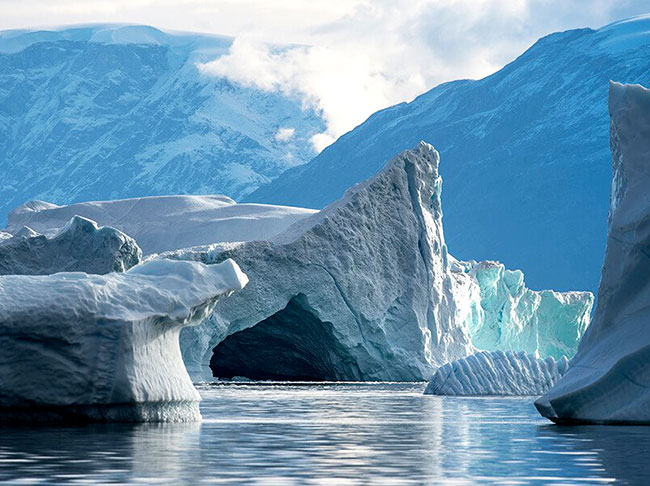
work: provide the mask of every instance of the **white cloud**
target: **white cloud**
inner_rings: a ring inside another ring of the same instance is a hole
[[[283,142],[287,142],[289,141],[294,137],[295,133],[295,128],[280,128],[276,133],[274,137],[276,141]]]
[[[315,148],[320,149],[379,109],[401,101],[407,101],[439,83],[453,79],[482,77],[493,72],[522,52],[539,37],[555,31],[588,26],[597,27],[617,19],[650,11],[646,0],[450,0],[228,0],[5,0],[0,0],[0,28],[81,22],[126,22],[147,24],[170,29],[211,32],[237,37],[229,54],[202,66],[204,72],[267,90],[278,90],[300,98],[306,108],[317,110],[327,123],[327,131],[312,138]],[[294,44],[291,48],[279,49],[272,44]]]

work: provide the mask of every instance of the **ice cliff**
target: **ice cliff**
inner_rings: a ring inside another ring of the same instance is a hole
[[[261,379],[371,380],[427,380],[440,365],[476,352],[474,337],[488,349],[516,349],[521,345],[531,352],[556,355],[571,351],[581,334],[593,299],[590,293],[560,294],[527,291],[520,273],[507,271],[493,262],[471,263],[458,262],[448,255],[442,227],[441,191],[442,181],[438,173],[438,153],[424,142],[390,160],[380,173],[348,190],[344,197],[319,212],[298,221],[282,233],[266,241],[217,244],[166,252],[152,258],[190,259],[212,264],[233,257],[252,280],[247,289],[217,304],[210,319],[181,333],[181,345],[188,368],[196,373],[209,364],[216,377],[244,376]]]
[[[525,352],[499,351],[487,352],[483,351],[444,365],[437,370],[427,386],[424,393],[435,395],[457,395],[461,396],[482,395],[540,395],[549,390],[559,378],[565,374],[568,368],[568,360],[564,356],[557,361],[551,357],[540,359]]]
[[[467,296],[457,318],[468,325],[473,344],[479,349],[490,350],[498,349],[523,351],[559,359],[563,356],[573,356],[577,350],[577,346],[588,325],[594,296],[588,292],[556,292],[551,290],[537,291],[526,288],[523,273],[519,270],[508,270],[502,263],[490,261],[453,262],[451,269],[459,291]]]
[[[600,282],[597,306],[590,326],[581,342],[568,372],[551,391],[535,403],[541,414],[558,423],[582,422],[595,423],[650,423],[650,314],[648,305],[650,299],[650,202],[648,195],[650,184],[650,91],[638,85],[624,85],[611,82],[609,98],[613,176],[611,191],[606,252]]]
[[[55,236],[49,237],[37,233],[25,225],[11,237],[0,239],[0,275],[16,274],[27,275],[37,275],[78,271],[96,274],[105,274],[111,272],[123,272],[140,262],[142,253],[134,239],[113,228],[107,227],[98,228],[93,221],[74,215]]]
[[[266,240],[278,234],[295,222],[314,214],[314,210],[281,206],[250,204],[237,204],[230,198],[218,195],[204,196],[175,195],[104,201],[83,202],[66,206],[59,206],[41,201],[31,201],[20,206],[11,211],[5,231],[12,233],[25,226],[46,234],[57,231],[76,215],[91,219],[101,225],[117,228],[135,239],[145,254],[199,245],[228,241]]]
[[[218,265],[207,266],[193,262],[156,261],[136,266],[124,273],[93,275],[82,273],[61,273],[45,276],[0,276],[0,391],[0,421],[187,421],[199,419],[199,394],[193,386],[182,360],[178,339],[180,328],[197,324],[209,314],[218,300],[246,286],[247,278],[233,261],[228,260]]]

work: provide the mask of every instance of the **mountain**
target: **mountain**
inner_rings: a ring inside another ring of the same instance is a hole
[[[650,75],[650,16],[615,23],[598,30],[582,29],[553,34],[541,39],[517,59],[489,77],[479,80],[461,80],[440,85],[409,103],[402,103],[372,115],[367,121],[335,142],[309,163],[291,170],[244,198],[251,201],[319,208],[340,197],[345,189],[378,171],[386,157],[425,139],[441,152],[441,172],[444,182],[445,231],[450,252],[462,259],[496,259],[525,272],[530,288],[596,290],[604,251],[611,171],[608,141],[609,125],[607,94],[610,79],[629,83],[648,82]]]
[[[303,109],[300,100],[233,84],[223,79],[203,74],[197,65],[214,59],[228,52],[233,39],[217,36],[163,32],[152,27],[125,25],[93,25],[48,31],[0,31],[0,223],[5,222],[8,210],[31,199],[41,199],[56,203],[153,195],[220,193],[239,198],[293,166],[306,162],[316,155],[309,138],[325,129],[324,121],[315,113]]]

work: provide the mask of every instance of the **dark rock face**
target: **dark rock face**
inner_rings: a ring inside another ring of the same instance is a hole
[[[361,374],[354,360],[335,337],[332,324],[320,320],[310,308],[305,296],[300,294],[289,301],[285,308],[252,327],[232,334],[216,346],[210,364],[214,376],[228,378],[240,376],[258,380],[334,381],[354,378],[360,379]]]

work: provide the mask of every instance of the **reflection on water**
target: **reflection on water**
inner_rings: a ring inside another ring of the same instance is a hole
[[[451,398],[422,396],[423,384],[325,384],[313,385],[201,384],[203,424],[127,425],[98,425],[69,428],[0,428],[0,480],[5,484],[175,484],[316,485],[525,484],[646,484],[650,454],[650,427],[554,427],[536,414],[530,398]]]

